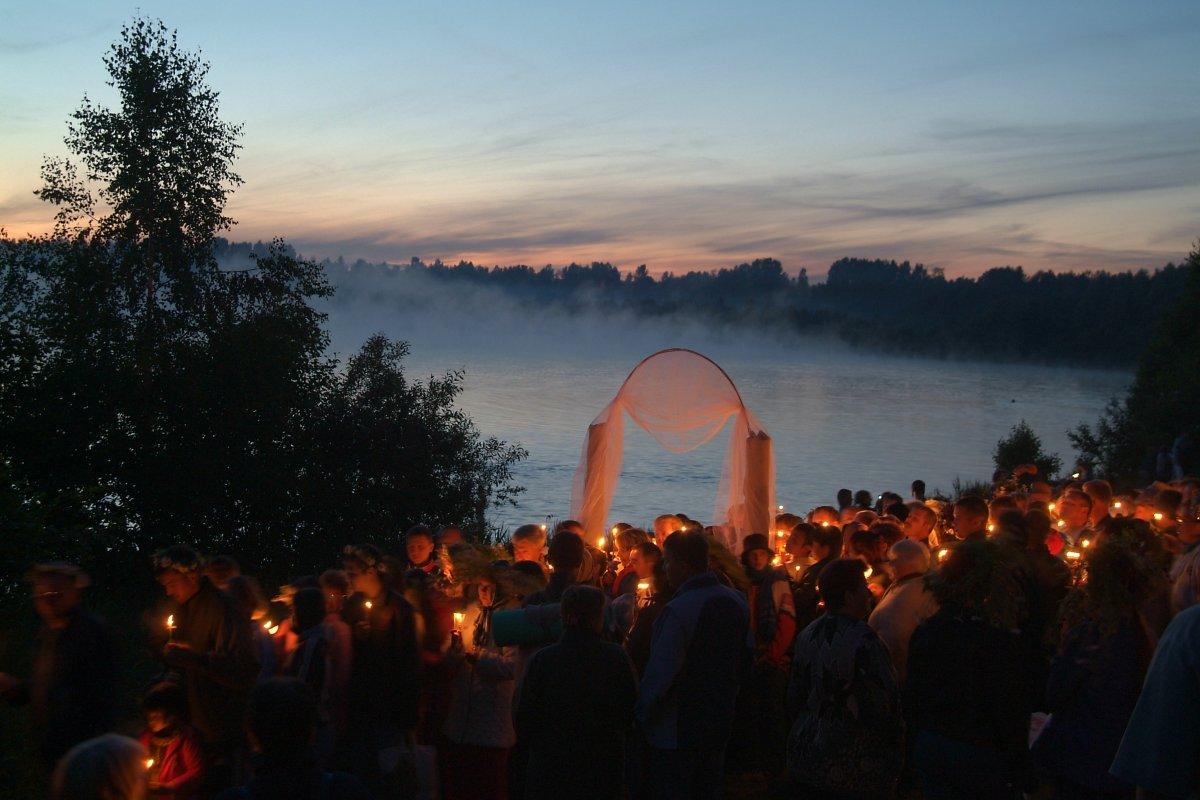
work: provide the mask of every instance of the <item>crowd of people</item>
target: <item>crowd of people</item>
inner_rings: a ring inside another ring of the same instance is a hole
[[[1054,484],[1025,467],[997,477],[988,496],[928,499],[923,482],[913,482],[910,496],[845,491],[802,516],[778,510],[773,530],[748,534],[732,553],[722,532],[681,514],[660,515],[644,528],[618,522],[597,538],[576,521],[520,526],[502,546],[470,541],[457,527],[414,526],[391,553],[370,544],[346,546],[338,565],[289,583],[270,601],[229,555],[204,558],[184,544],[160,550],[150,565],[167,601],[146,618],[160,674],[143,692],[141,737],[116,734],[117,636],[83,603],[88,576],[75,565],[44,562],[27,574],[41,627],[26,678],[0,673],[3,698],[29,707],[30,732],[56,798],[447,798],[708,798],[721,796],[727,782],[760,787],[762,796],[809,798],[1115,798],[1196,796],[1200,782],[1200,481],[1185,477],[1127,493],[1083,474]]]

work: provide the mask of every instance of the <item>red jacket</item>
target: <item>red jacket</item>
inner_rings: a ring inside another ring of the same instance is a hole
[[[174,737],[164,743],[154,741],[153,735],[148,731],[142,732],[141,742],[154,762],[149,771],[150,780],[158,783],[159,789],[152,794],[156,798],[168,798],[172,800],[198,800],[205,773],[204,763],[199,741],[195,732],[190,726],[183,725]]]

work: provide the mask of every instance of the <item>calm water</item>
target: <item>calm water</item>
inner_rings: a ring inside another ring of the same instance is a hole
[[[495,511],[494,522],[511,525],[567,515],[571,482],[587,426],[642,357],[668,346],[691,347],[713,358],[732,376],[748,406],[756,413],[776,442],[778,502],[800,511],[832,500],[838,487],[906,492],[914,477],[948,490],[955,477],[969,480],[990,478],[994,444],[1024,418],[1068,467],[1074,460],[1065,431],[1082,421],[1094,421],[1109,398],[1123,390],[1130,377],[1125,373],[902,358],[853,349],[826,340],[774,337],[599,314],[576,317],[549,313],[532,315],[477,301],[466,308],[435,302],[396,307],[373,305],[333,311],[334,346],[346,353],[370,333],[378,330],[411,342],[410,374],[415,378],[459,368],[466,372],[461,404],[485,434],[524,444],[530,455],[516,472],[526,490],[518,508]],[[710,515],[728,437],[724,433],[692,453],[676,455],[665,452],[634,423],[627,420],[624,467],[611,518],[639,523],[666,511],[681,511],[706,520]]]

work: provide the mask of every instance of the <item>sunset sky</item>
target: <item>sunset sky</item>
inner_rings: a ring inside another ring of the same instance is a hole
[[[1183,257],[1200,234],[1200,2],[805,3],[729,2],[229,2],[143,3],[139,8],[178,29],[184,46],[204,51],[225,119],[246,124],[238,170],[247,181],[231,202],[235,240],[284,236],[306,255],[405,261],[414,256],[504,264],[610,260],[627,269],[646,262],[653,271],[719,267],[766,255],[820,276],[841,255],[911,259],[966,275],[1002,263],[1056,269],[1155,267]],[[43,156],[61,154],[66,118],[85,94],[109,102],[101,56],[139,4],[9,0],[0,7],[0,226],[12,234],[46,230],[51,211],[32,196]]]

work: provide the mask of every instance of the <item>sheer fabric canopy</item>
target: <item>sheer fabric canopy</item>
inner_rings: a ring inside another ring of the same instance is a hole
[[[710,359],[689,349],[666,349],[646,358],[628,375],[615,397],[590,424],[580,462],[574,477],[571,501],[572,517],[581,522],[590,536],[604,535],[607,515],[619,480],[622,459],[624,420],[626,413],[669,452],[685,453],[707,443],[733,418],[730,440],[712,516],[713,524],[722,526],[721,539],[737,553],[743,536],[754,532],[770,534],[774,504],[774,466],[771,440],[755,416],[745,406],[738,391],[728,375]]]

